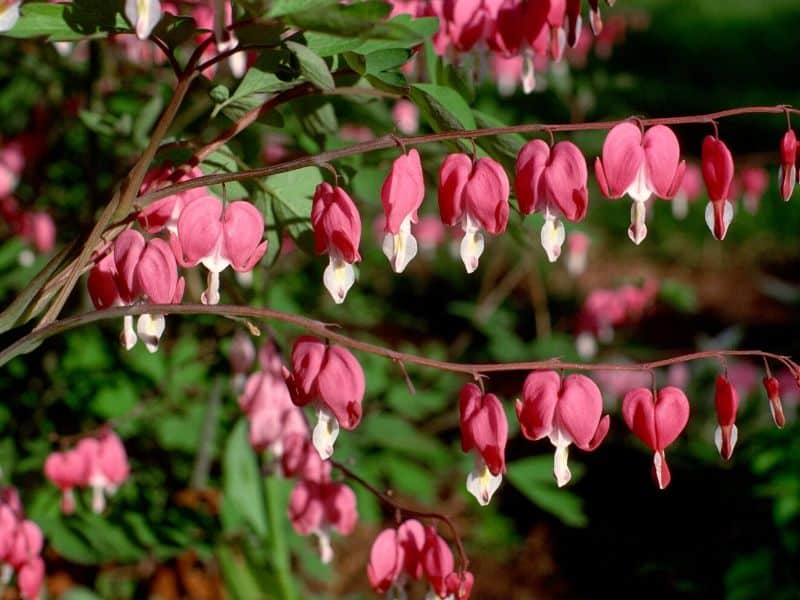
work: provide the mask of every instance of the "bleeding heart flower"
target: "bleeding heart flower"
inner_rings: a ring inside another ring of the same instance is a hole
[[[483,0],[443,0],[443,15],[450,42],[460,52],[467,52],[477,43],[486,37],[487,32],[491,26],[491,17]]]
[[[325,286],[337,304],[342,303],[355,280],[355,275],[352,264],[361,260],[358,248],[361,235],[361,220],[357,209],[351,198],[342,188],[323,182],[317,186],[313,200],[311,219],[314,233],[316,250],[318,254],[328,253],[329,257],[329,265],[325,270],[323,279]]]
[[[651,390],[642,387],[629,391],[623,399],[622,410],[625,422],[638,438],[654,451],[654,464],[653,471],[660,489],[664,489],[669,485],[671,478],[664,451],[680,434],[687,424],[690,411],[689,402],[682,390],[674,387],[666,387],[659,390],[655,402]]]
[[[184,207],[178,220],[177,235],[170,234],[170,245],[181,267],[192,267],[201,262],[208,270],[207,289],[201,296],[203,304],[219,304],[219,274],[230,265],[237,272],[251,271],[266,252],[268,242],[262,241],[265,226],[262,214],[250,203],[243,201],[232,202],[224,208],[220,200],[212,196],[206,196],[195,200]]]
[[[784,135],[781,142],[780,152],[781,156],[781,163],[778,176],[781,196],[785,201],[788,201],[793,192],[797,178],[798,145],[796,135],[793,129],[789,129]]]
[[[739,402],[738,393],[732,384],[724,376],[718,376],[716,381],[715,396],[715,404],[719,424],[715,430],[714,439],[718,450],[723,458],[727,460],[731,458],[738,436],[738,431],[735,423]]]
[[[21,595],[24,600],[35,600],[40,597],[41,588],[44,581],[45,571],[45,565],[40,555],[32,558],[20,567],[17,577],[17,582]]]
[[[185,284],[183,277],[178,276],[176,260],[172,251],[166,242],[157,238],[148,241],[139,258],[134,275],[134,284],[139,293],[149,302],[155,304],[176,304],[181,302],[183,295]],[[165,317],[161,314],[153,314],[145,313],[140,316],[137,322],[137,333],[150,353],[157,351],[160,339],[165,329]]]
[[[619,198],[626,194],[632,198],[631,223],[628,233],[631,240],[638,245],[645,239],[647,232],[645,223],[646,211],[645,202],[654,194],[663,199],[672,199],[679,189],[685,168],[685,161],[681,161],[679,142],[671,129],[663,125],[653,126],[642,135],[640,128],[630,122],[622,122],[611,129],[603,145],[602,158],[595,161],[595,174],[602,193],[608,198]]]
[[[603,404],[600,390],[594,382],[586,376],[577,374],[570,375],[562,380],[555,371],[530,372],[523,384],[522,400],[516,400],[516,410],[523,435],[530,440],[537,440],[548,437],[556,449],[554,456],[554,474],[559,488],[569,482],[571,475],[568,465],[568,446],[573,443],[583,450],[592,451],[600,445],[609,430],[610,418],[602,415]]]
[[[392,120],[400,132],[405,135],[413,135],[418,131],[419,125],[419,110],[415,104],[405,99],[401,99],[396,102],[392,110]]]
[[[729,200],[734,173],[734,164],[732,156],[728,148],[721,140],[709,135],[704,138],[702,149],[701,166],[703,175],[710,201],[707,206],[705,216],[706,222],[716,239],[723,240],[733,217],[733,203]]]
[[[567,235],[566,241],[567,247],[566,265],[567,271],[571,276],[576,277],[580,276],[585,271],[588,260],[588,250],[591,244],[591,240],[585,233],[578,231],[574,231]]]
[[[763,379],[763,384],[767,394],[770,405],[770,410],[774,421],[777,427],[782,429],[785,425],[785,417],[783,412],[780,394],[780,386],[779,382],[775,377],[769,376],[765,376]]]
[[[762,197],[768,186],[769,176],[766,170],[762,167],[747,167],[741,171],[740,179],[743,195],[743,202],[746,210],[751,214],[756,214]]]
[[[68,515],[73,513],[75,509],[74,488],[84,485],[88,477],[87,470],[88,466],[83,454],[73,450],[65,452],[52,452],[45,461],[44,472],[46,477],[61,490],[62,496],[60,507],[63,513]]]
[[[465,154],[450,154],[440,167],[438,197],[441,217],[444,224],[450,226],[460,224],[464,232],[460,248],[461,257],[467,272],[472,273],[477,269],[479,259],[484,249],[484,239],[481,228],[496,236],[505,230],[508,219],[510,186],[507,175],[500,164],[490,158],[480,158],[474,164],[470,157]]]
[[[524,41],[526,18],[525,20],[526,5],[518,0],[500,0],[500,4],[497,8],[496,16],[491,22],[491,31],[487,40],[489,48],[497,55],[503,58],[508,59],[518,55]]]
[[[404,557],[404,552],[397,539],[397,530],[393,528],[383,530],[375,539],[370,550],[370,556],[367,568],[367,574],[370,584],[377,593],[385,594],[393,587],[402,569]]]
[[[97,513],[101,513],[105,508],[106,503],[105,495],[113,495],[121,484],[128,478],[130,471],[126,452],[119,437],[112,431],[106,431],[98,437],[84,438],[76,446],[74,451],[81,455],[82,459],[86,465],[86,478],[81,484],[91,487],[93,492],[92,509]]]
[[[323,563],[329,563],[333,557],[333,551],[330,542],[330,532],[335,529],[342,535],[352,534],[358,519],[355,493],[345,484],[328,482],[320,483],[309,481],[301,481],[296,484],[291,493],[289,501],[289,517],[293,527],[298,534],[303,535],[316,534],[319,540],[320,556]]]
[[[283,373],[294,403],[301,407],[313,402],[317,412],[317,421],[312,437],[314,445],[323,461],[331,457],[340,426],[351,431],[360,423],[362,412],[361,406],[365,390],[364,373],[356,358],[342,346],[327,345],[319,339],[309,336],[301,336],[294,344],[291,355],[292,373],[284,368]]]
[[[125,0],[125,16],[134,26],[137,37],[141,40],[147,39],[161,18],[161,7],[160,0]]]
[[[502,475],[505,471],[505,448],[508,436],[508,423],[501,403],[495,394],[483,394],[478,386],[469,382],[460,391],[460,417],[461,445],[464,452],[475,451],[475,468],[467,475],[467,489],[478,501],[483,506],[487,505],[502,481]]]
[[[411,232],[411,223],[418,223],[418,210],[424,198],[425,191],[422,168],[419,155],[416,149],[411,149],[408,154],[401,155],[393,163],[390,171],[381,189],[381,198],[385,215],[385,234],[382,247],[395,273],[401,273],[417,253],[417,242]]]
[[[565,228],[558,218],[563,215],[568,221],[577,222],[584,218],[588,207],[587,179],[588,175],[585,159],[578,148],[570,142],[560,142],[551,149],[543,140],[532,140],[521,149],[516,162],[515,188],[521,212],[525,215],[534,212],[544,212],[545,222],[541,231],[541,243],[551,263],[559,258],[565,238]]]

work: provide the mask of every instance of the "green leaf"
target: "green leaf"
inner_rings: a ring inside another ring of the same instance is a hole
[[[246,72],[239,85],[229,98],[215,107],[212,113],[212,118],[221,111],[230,119],[235,120],[255,107],[265,103],[269,95],[294,87],[294,83],[281,80],[274,73],[263,70],[257,66],[253,66]]]
[[[74,2],[54,4],[38,2],[26,3],[22,5],[20,18],[12,29],[4,34],[16,38],[46,37],[50,41],[74,41],[86,38],[104,37],[113,32],[120,31],[129,31],[130,27],[122,14],[121,2],[106,0],[75,0]]]
[[[301,74],[311,83],[320,89],[325,90],[331,90],[336,86],[327,64],[320,56],[306,46],[292,41],[286,41],[285,45],[297,59],[299,64]]]
[[[568,525],[575,527],[585,527],[588,521],[582,507],[581,499],[569,491],[555,487],[552,471],[552,458],[548,456],[535,456],[512,462],[507,465],[507,478],[517,489],[543,510],[549,512]],[[583,469],[581,465],[573,463],[570,467],[573,481],[577,479],[582,475]]]
[[[310,219],[313,194],[317,185],[323,181],[320,171],[315,167],[309,167],[302,169],[296,170],[272,176],[266,179],[266,184],[273,200],[272,205],[275,217],[281,229],[286,231],[299,247],[308,252],[313,252],[314,242]]]
[[[294,26],[307,31],[317,31],[326,32],[341,36],[356,36],[372,29],[381,21],[387,17],[391,9],[390,4],[381,0],[369,0],[350,5],[334,4],[291,14],[287,20]]]
[[[248,423],[243,417],[237,423],[230,435],[226,444],[223,457],[223,502],[230,503],[242,514],[259,537],[264,538],[267,533],[267,519],[263,494],[262,479],[255,454],[248,440]]]
[[[135,406],[138,400],[138,395],[134,386],[126,379],[120,378],[114,386],[103,387],[91,400],[91,408],[94,413],[100,417],[106,419],[111,419],[127,413]]]
[[[393,450],[436,466],[441,466],[449,462],[449,452],[446,447],[434,438],[425,435],[417,431],[411,424],[400,418],[393,415],[381,413],[367,415],[359,429],[360,434],[365,442],[374,444],[386,450]]]
[[[366,55],[365,72],[369,74],[377,74],[400,66],[406,63],[409,59],[410,54],[408,50],[402,49],[389,49],[385,50],[380,50]]]
[[[464,129],[475,129],[476,125],[472,112],[464,98],[451,88],[433,84],[418,83],[411,86],[410,95],[412,100],[419,108],[431,127],[436,131],[442,131]]]
[[[698,309],[698,299],[695,289],[689,285],[673,279],[666,279],[661,282],[659,290],[659,299],[681,312],[686,313],[695,313]]]
[[[245,557],[234,554],[232,548],[226,545],[219,545],[216,553],[223,576],[226,582],[226,589],[234,600],[248,600],[254,598],[260,598],[264,596],[263,591],[260,587],[254,574]]]
[[[200,165],[201,172],[206,175],[218,173],[233,173],[238,172],[239,168],[238,164],[231,150],[225,145],[223,145],[203,161]],[[212,193],[220,197],[229,200],[234,200],[248,198],[250,194],[241,182],[234,181],[223,184],[213,185],[208,188]]]
[[[269,17],[277,17],[287,15],[294,13],[316,9],[335,3],[338,0],[273,0],[271,7],[266,16]]]

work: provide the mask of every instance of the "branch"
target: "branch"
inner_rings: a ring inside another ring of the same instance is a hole
[[[215,315],[231,318],[238,317],[279,321],[291,324],[313,334],[352,349],[372,354],[403,363],[413,364],[445,371],[464,374],[476,379],[491,373],[559,369],[579,371],[650,371],[675,364],[707,359],[720,359],[731,356],[761,357],[782,363],[800,383],[800,366],[789,356],[757,350],[713,350],[696,352],[649,362],[625,364],[564,362],[557,358],[540,361],[501,363],[458,363],[431,359],[423,356],[395,351],[378,345],[354,339],[331,329],[331,325],[306,317],[270,309],[233,305],[205,305],[201,304],[161,305],[138,304],[90,312],[56,321],[45,327],[36,329],[0,352],[0,367],[16,356],[31,352],[47,338],[94,322],[132,315],[150,314]]]
[[[511,126],[469,130],[448,131],[424,135],[404,137],[389,135],[348,147],[296,159],[275,165],[231,173],[214,174],[179,183],[145,194],[139,198],[141,204],[146,205],[156,200],[194,188],[269,176],[311,166],[316,166],[346,157],[394,147],[400,143],[406,147],[457,139],[476,139],[482,137],[521,133],[591,131],[589,130],[609,130],[624,120],[594,122],[574,124],[524,124]],[[800,109],[795,109],[785,105],[773,106],[750,106],[699,115],[690,116],[644,119],[636,119],[642,126],[700,124],[713,124],[719,119],[752,114],[800,114]]]
[[[342,472],[345,476],[355,481],[375,496],[382,502],[393,509],[398,515],[414,518],[432,519],[441,521],[446,524],[451,531],[458,551],[459,559],[459,572],[463,572],[467,570],[469,561],[463,546],[461,538],[455,526],[449,517],[441,513],[429,512],[423,512],[408,508],[399,504],[388,495],[380,491],[340,462],[330,458],[330,464],[335,468]]]

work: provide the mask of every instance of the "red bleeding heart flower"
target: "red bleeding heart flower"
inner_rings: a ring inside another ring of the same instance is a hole
[[[385,233],[382,248],[395,272],[400,274],[417,254],[417,242],[411,232],[411,223],[418,223],[418,210],[422,203],[425,193],[422,167],[419,155],[416,149],[411,149],[408,153],[396,158],[381,189],[381,199],[384,210],[386,223],[384,229]]]
[[[715,430],[714,439],[718,450],[723,458],[727,460],[731,458],[738,436],[738,431],[735,423],[739,402],[738,393],[729,380],[720,375],[716,378],[715,395],[715,405],[719,424]]]
[[[606,436],[610,425],[609,415],[602,416],[603,406],[601,392],[595,383],[585,375],[572,374],[562,380],[555,371],[540,371],[529,374],[524,383],[521,400],[516,400],[516,410],[523,435],[530,440],[537,440],[548,437],[556,449],[554,456],[554,474],[559,488],[569,482],[571,475],[568,465],[568,447],[573,443],[587,452],[596,449]]]
[[[734,215],[733,205],[730,200],[734,171],[733,157],[725,144],[717,138],[709,135],[705,137],[702,147],[701,168],[710,201],[706,209],[705,217],[707,225],[716,239],[723,240]]]
[[[669,485],[671,478],[664,451],[680,434],[687,424],[690,411],[689,402],[682,390],[675,387],[666,387],[659,390],[655,401],[651,390],[641,387],[630,391],[624,397],[622,406],[623,418],[628,426],[638,438],[654,451],[654,474],[660,489],[664,489]]]
[[[780,149],[781,161],[779,172],[779,184],[781,196],[784,201],[788,201],[792,194],[797,180],[798,145],[796,135],[793,129],[789,129],[783,136]]]
[[[464,232],[460,247],[460,253],[467,272],[472,273],[477,269],[479,259],[484,249],[484,237],[481,228],[494,235],[504,232],[508,221],[510,185],[507,175],[500,164],[490,158],[481,158],[474,162],[465,154],[451,154],[444,160],[439,172],[438,200],[442,222],[448,226],[460,225]]]

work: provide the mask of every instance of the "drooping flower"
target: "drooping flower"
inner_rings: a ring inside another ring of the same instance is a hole
[[[288,511],[290,520],[295,531],[301,535],[315,534],[319,541],[320,556],[323,563],[329,563],[333,557],[333,551],[330,542],[330,532],[335,529],[342,535],[352,534],[358,519],[355,494],[349,487],[341,483],[329,482],[320,483],[304,480],[298,482],[291,492]]]
[[[426,530],[418,520],[410,519],[402,523],[397,529],[389,528],[382,531],[375,539],[371,548],[369,561],[367,567],[367,575],[371,585],[376,592],[382,594],[389,593],[389,597],[405,598],[405,586],[409,579],[419,579],[423,573],[423,553],[426,541]]]
[[[62,512],[68,515],[73,513],[75,509],[74,488],[84,485],[87,478],[87,469],[88,465],[83,454],[73,449],[65,452],[52,452],[45,461],[44,472],[47,478],[62,491],[62,496],[60,507]]]
[[[262,240],[265,228],[263,216],[253,205],[245,201],[235,201],[224,207],[218,197],[206,196],[194,200],[184,207],[177,222],[177,234],[170,234],[170,245],[181,267],[192,267],[200,263],[208,269],[207,288],[200,297],[203,304],[218,304],[220,299],[219,292],[219,274],[230,265],[237,272],[251,271],[266,252],[267,242]]]
[[[119,437],[112,431],[105,431],[98,437],[83,438],[75,447],[75,451],[81,455],[86,467],[86,480],[81,484],[93,488],[92,507],[95,513],[100,513],[105,509],[106,501],[105,496],[114,494],[120,485],[126,481],[130,472],[126,451]]]
[[[785,417],[783,412],[780,394],[780,385],[778,379],[770,375],[763,377],[763,384],[767,394],[770,405],[770,411],[773,419],[777,427],[782,429],[785,425]]]
[[[315,247],[317,254],[329,254],[329,264],[325,270],[323,280],[326,288],[336,303],[342,303],[355,280],[353,263],[360,261],[359,246],[361,234],[361,220],[357,208],[347,193],[340,187],[324,182],[317,186],[313,200],[311,219],[315,238]]]
[[[679,189],[685,168],[685,161],[681,161],[679,142],[671,129],[663,125],[657,125],[650,128],[642,135],[640,128],[630,122],[622,122],[613,127],[603,144],[602,157],[595,161],[595,174],[602,193],[608,198],[619,198],[626,194],[632,198],[631,223],[628,233],[631,240],[638,245],[645,239],[647,232],[645,221],[646,213],[645,203],[653,194],[664,199],[672,199]]]
[[[766,170],[762,167],[748,167],[743,169],[740,175],[740,179],[743,195],[743,201],[745,209],[751,214],[756,214],[762,197],[768,186],[769,176]]]
[[[442,5],[444,21],[446,25],[449,39],[453,46],[460,52],[467,52],[480,41],[485,38],[491,26],[491,16],[483,0],[444,0]]]
[[[507,175],[500,164],[490,158],[481,158],[474,162],[465,154],[449,154],[442,164],[439,173],[438,199],[441,218],[444,224],[452,227],[459,224],[464,232],[460,248],[461,257],[467,272],[472,273],[477,269],[479,259],[484,249],[484,239],[481,228],[496,236],[505,230],[508,219],[510,186]]]
[[[0,0],[0,32],[5,32],[11,30],[19,19],[19,9],[21,4],[21,0]]]
[[[606,436],[610,425],[609,415],[602,416],[603,403],[600,391],[596,384],[586,376],[577,374],[569,375],[562,380],[555,371],[539,371],[530,373],[524,382],[521,400],[516,400],[516,410],[523,435],[530,440],[539,440],[547,436],[555,447],[554,464],[554,474],[559,488],[569,482],[571,475],[567,462],[569,445],[573,443],[584,451],[595,450]]]
[[[346,348],[335,345],[327,345],[322,341],[311,336],[302,336],[296,340],[291,353],[292,373],[284,368],[283,374],[290,391],[292,400],[298,407],[314,403],[318,418],[312,437],[314,445],[323,460],[331,457],[340,426],[350,431],[360,423],[362,412],[362,402],[365,390],[364,372],[356,359]]]
[[[392,110],[392,120],[400,132],[405,135],[412,135],[416,133],[419,127],[419,110],[416,105],[408,100],[402,99],[396,102]]]
[[[468,600],[474,581],[473,575],[469,571],[459,572],[454,571],[454,559],[449,546],[445,540],[437,534],[433,527],[425,527],[425,545],[423,549],[422,565],[424,573],[432,589],[425,598],[451,600]]]
[[[467,475],[467,489],[478,501],[483,506],[487,505],[502,481],[502,475],[505,471],[505,448],[508,436],[508,423],[500,400],[493,394],[483,394],[478,386],[472,383],[465,384],[460,393],[460,419],[461,445],[464,452],[475,451],[475,468]]]
[[[161,18],[161,5],[160,0],[125,0],[125,16],[130,22],[134,26],[137,37],[141,40],[147,39]]]
[[[515,188],[521,212],[525,215],[534,212],[544,212],[545,222],[541,231],[541,243],[551,263],[559,258],[565,238],[565,228],[558,218],[562,216],[571,222],[578,222],[585,217],[588,205],[587,179],[588,175],[585,159],[578,148],[573,143],[566,141],[559,142],[551,149],[543,140],[532,140],[521,149],[516,162]]]
[[[591,244],[591,239],[585,233],[578,231],[574,231],[567,235],[566,242],[567,246],[566,265],[567,271],[571,276],[576,277],[580,276],[585,271],[588,260],[588,250]]]
[[[381,188],[381,197],[386,221],[384,229],[385,233],[382,248],[395,272],[400,274],[417,254],[417,242],[411,231],[411,223],[418,223],[418,210],[424,198],[425,191],[422,168],[419,155],[416,149],[411,149],[408,154],[401,155],[393,163],[389,173]]]
[[[643,442],[654,451],[653,466],[654,475],[660,489],[666,488],[670,484],[671,476],[665,457],[665,450],[680,434],[687,424],[690,411],[689,402],[682,390],[674,387],[665,387],[659,390],[655,401],[651,390],[642,387],[629,391],[623,399],[622,408],[624,420],[633,433]]]
[[[719,139],[709,135],[704,138],[702,149],[701,166],[703,175],[710,201],[706,208],[705,219],[709,228],[716,239],[723,240],[734,215],[733,203],[729,200],[734,173],[734,164],[732,156],[726,145]]]
[[[715,395],[715,404],[718,420],[718,424],[714,434],[715,443],[720,454],[726,460],[731,458],[738,436],[738,431],[735,423],[739,402],[738,393],[729,380],[720,375],[716,378]]]
[[[779,185],[781,196],[784,201],[788,201],[793,192],[797,178],[798,146],[796,135],[793,129],[789,129],[782,138],[780,150],[781,157],[779,173]]]
[[[178,277],[176,260],[172,251],[166,242],[157,238],[149,240],[139,256],[134,274],[134,284],[141,297],[153,304],[171,304],[180,303],[183,296],[185,283],[183,277]],[[160,339],[165,329],[165,315],[144,313],[139,318],[137,322],[137,334],[150,352],[155,352],[158,348]]]

